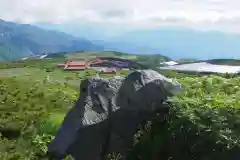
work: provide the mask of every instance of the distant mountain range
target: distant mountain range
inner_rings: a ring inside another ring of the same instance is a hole
[[[80,50],[98,50],[102,51],[104,47],[94,44],[90,41],[86,39],[81,38],[77,38],[68,34],[62,32],[56,31],[50,31],[44,30],[35,26],[30,25],[26,24],[19,24],[0,20],[0,61],[11,60],[16,60],[20,58],[45,53],[66,52],[70,52]]]
[[[89,51],[100,51],[109,50],[127,53],[142,54],[159,54],[164,55],[173,59],[217,59],[221,58],[230,59],[240,59],[240,35],[210,31],[205,32],[183,28],[162,28],[141,30],[143,29],[129,30],[124,27],[121,31],[121,27],[101,25],[101,26],[81,23],[81,27],[77,27],[77,25],[51,24],[42,24],[34,25],[13,23],[0,20],[0,61],[7,60],[13,60],[28,56],[44,53],[45,52],[49,54],[59,52]]]
[[[84,36],[89,39],[93,40],[95,39],[101,39],[97,41],[93,41],[94,43],[103,45],[106,48],[114,50],[128,53],[151,54],[162,54],[175,59],[189,58],[198,59],[230,58],[240,59],[240,35],[221,32],[213,31],[203,31],[195,30],[187,28],[171,27],[163,27],[156,29],[139,29],[133,30],[131,29],[127,30],[124,28],[119,31],[121,27],[111,26],[101,26],[81,23],[78,28],[76,24],[50,24],[38,25],[44,28],[48,28],[55,29],[69,33],[78,36]],[[111,32],[106,36],[104,36],[108,31]]]
[[[148,30],[139,30],[130,32],[118,37],[115,37],[108,40],[110,42],[114,42],[115,44],[124,42],[126,44],[131,44],[131,46],[138,46],[135,48],[139,48],[141,46],[148,46],[144,52],[155,53],[161,53],[174,59],[190,58],[199,59],[206,59],[225,58],[240,59],[240,35],[237,35],[211,31],[205,32],[187,29],[181,29],[171,28],[167,29],[161,28],[162,29]],[[122,49],[121,45],[115,45],[115,49]]]

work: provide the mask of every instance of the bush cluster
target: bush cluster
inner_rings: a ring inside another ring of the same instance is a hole
[[[47,145],[52,138],[59,126],[63,118],[74,102],[77,98],[78,94],[78,90],[67,85],[57,84],[52,84],[40,81],[28,82],[30,81],[25,81],[16,77],[12,78],[2,78],[1,76],[0,83],[0,134],[0,159],[4,160],[13,159],[40,159],[45,154]]]
[[[161,159],[182,160],[190,159],[203,160],[221,159],[222,160],[236,160],[240,158],[240,89],[240,77],[228,79],[218,76],[188,77],[184,76],[178,79],[181,83],[185,91],[181,94],[180,94],[168,100],[171,108],[168,118],[164,122],[160,121],[161,117],[152,121],[151,127],[142,131],[142,135],[132,151],[129,159],[136,159],[157,160]]]
[[[206,160],[218,159],[225,160],[240,159],[239,155],[240,147],[240,77],[234,77],[227,75],[210,75],[206,76],[202,75],[189,75],[181,73],[169,72],[163,72],[169,77],[176,77],[179,82],[183,85],[184,92],[169,99],[170,111],[164,122],[161,117],[150,121],[147,126],[138,133],[136,133],[134,145],[127,158],[131,160],[189,160],[187,159]],[[36,159],[46,159],[45,154],[47,150],[47,144],[52,140],[64,117],[78,96],[78,89],[71,86],[67,83],[55,83],[51,82],[46,79],[34,81],[25,80],[20,77],[0,77],[0,160]],[[63,78],[69,81],[86,77],[96,75],[96,72],[88,69],[85,73],[75,72],[71,74],[63,74]],[[32,63],[32,67],[38,67],[48,72],[61,73],[51,69],[52,63],[45,66],[40,63]],[[7,66],[0,65],[0,68],[10,68],[15,65]],[[22,66],[19,62],[15,67]]]

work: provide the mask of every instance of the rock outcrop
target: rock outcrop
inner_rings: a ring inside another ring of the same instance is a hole
[[[131,73],[127,76],[122,78],[112,78],[108,79],[96,78],[89,78],[81,82],[80,91],[80,96],[76,103],[67,114],[59,131],[52,143],[49,145],[48,152],[56,157],[61,158],[68,154],[72,155],[77,160],[98,160],[103,150],[104,146],[108,146],[108,152],[112,151],[117,152],[124,152],[137,129],[139,123],[149,118],[154,111],[162,107],[162,103],[166,100],[168,96],[172,96],[177,91],[181,91],[181,87],[180,84],[169,79],[152,70],[139,70]]]

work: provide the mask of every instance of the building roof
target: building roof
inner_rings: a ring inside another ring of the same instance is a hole
[[[140,63],[136,62],[132,60],[120,58],[112,57],[100,57],[99,59],[103,60],[116,61],[127,62],[128,63],[128,67],[130,68],[145,69],[149,69],[149,67]]]
[[[129,63],[128,62],[116,61],[110,61],[111,63],[119,67],[128,67],[129,65]]]
[[[106,63],[113,67],[128,67],[129,65],[129,63],[127,62],[118,61],[114,60],[95,60],[97,61],[93,61],[89,64],[93,65],[97,65],[106,64]]]
[[[205,62],[202,62],[198,63],[192,63],[188,64],[176,65],[164,67],[160,67],[160,69],[169,70],[183,71],[194,72],[198,72],[215,73],[229,73],[236,74],[240,73],[240,66],[236,66],[220,65],[216,65]]]
[[[87,62],[81,61],[73,61],[66,63],[71,66],[83,66],[87,65]]]
[[[78,70],[85,69],[85,67],[68,67],[63,69],[67,70]]]
[[[58,67],[64,67],[64,69],[70,68],[71,69],[75,69],[76,67],[76,69],[80,67],[81,69],[81,67],[85,67],[89,64],[87,62],[81,61],[69,61],[64,64],[57,64]]]

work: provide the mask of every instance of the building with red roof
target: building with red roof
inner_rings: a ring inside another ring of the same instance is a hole
[[[57,64],[57,67],[62,68],[66,70],[82,70],[87,68],[88,66],[88,62],[82,61],[73,61],[70,59],[71,60],[66,60],[68,61],[64,64]]]
[[[63,69],[65,70],[85,70],[86,68],[87,67],[83,67],[77,66],[79,67],[69,67]]]

